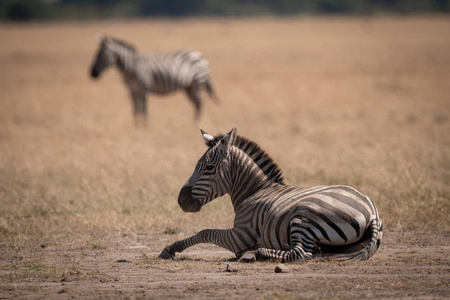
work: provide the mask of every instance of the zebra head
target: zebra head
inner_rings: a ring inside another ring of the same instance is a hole
[[[98,51],[96,55],[96,58],[92,65],[91,71],[91,75],[93,78],[97,78],[106,68],[115,63],[115,58],[110,46],[109,46],[111,39],[107,37],[101,36],[99,38],[99,44],[100,46]]]
[[[99,77],[102,72],[108,67],[117,63],[117,54],[116,56],[117,49],[116,45],[120,43],[116,40],[112,38],[104,36],[100,36],[98,40],[99,42],[99,49],[96,55],[96,58],[93,63],[91,70],[91,76],[95,78]]]
[[[224,135],[222,139],[218,141],[212,136],[201,130],[205,143],[210,147],[198,162],[192,175],[181,190],[178,198],[178,202],[183,211],[188,212],[196,212],[200,211],[201,207],[216,198],[222,196],[228,192],[230,188],[230,183],[226,181],[226,176],[229,166],[229,150],[236,137],[236,128],[233,128],[228,134]]]

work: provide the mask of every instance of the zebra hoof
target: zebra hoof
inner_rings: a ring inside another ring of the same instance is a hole
[[[240,259],[239,258],[239,262],[249,263],[254,262],[256,261],[256,257],[255,254],[251,253],[247,253],[243,255],[242,255]]]
[[[173,256],[167,249],[164,249],[160,254],[158,257],[162,259],[169,260],[167,259],[172,259],[174,258],[174,254]]]

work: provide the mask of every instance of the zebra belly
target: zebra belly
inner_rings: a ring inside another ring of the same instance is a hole
[[[124,73],[122,77],[123,77],[123,81],[124,81],[126,85],[132,93],[141,94],[149,92],[144,81],[134,78],[128,74],[126,74]]]

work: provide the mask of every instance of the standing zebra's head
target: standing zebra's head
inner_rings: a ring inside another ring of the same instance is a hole
[[[136,50],[131,46],[118,40],[109,37],[101,36],[99,38],[99,49],[95,57],[91,70],[91,77],[95,78],[99,77],[102,72],[107,68],[112,65],[116,64],[118,59],[118,53],[121,52],[130,51],[134,52]]]
[[[106,68],[115,63],[115,59],[114,54],[110,47],[109,46],[111,39],[107,37],[101,35],[98,39],[100,47],[95,57],[96,57],[92,65],[91,71],[91,75],[93,78],[97,78]]]
[[[233,128],[229,133],[225,135],[218,141],[212,136],[201,130],[205,143],[210,147],[198,162],[192,175],[180,191],[178,202],[183,211],[188,212],[196,212],[200,211],[202,206],[214,199],[227,193],[229,189],[228,183],[225,178],[229,165],[229,150],[236,137],[236,128]]]

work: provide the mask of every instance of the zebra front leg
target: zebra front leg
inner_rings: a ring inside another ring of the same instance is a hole
[[[176,253],[179,253],[192,246],[201,243],[212,243],[216,245],[224,248],[234,253],[235,253],[236,257],[240,257],[242,253],[246,251],[251,248],[251,245],[246,242],[237,243],[232,241],[237,241],[237,234],[242,237],[242,232],[237,233],[237,229],[231,229],[224,230],[218,229],[207,229],[203,230],[196,234],[190,237],[183,240],[178,241],[164,248],[162,252],[160,253],[159,258],[166,259],[173,259]]]
[[[141,99],[141,107],[142,119],[144,127],[148,126],[147,125],[147,96],[144,94],[142,94]]]
[[[138,93],[134,91],[131,91],[131,96],[133,108],[133,110],[132,110],[135,123],[135,126],[138,127],[139,125],[138,114],[139,116],[139,104],[140,102]]]
[[[177,252],[181,252],[187,248],[188,247],[184,247],[182,241],[178,241],[170,245],[165,247],[158,257],[164,259],[172,259],[175,257],[175,253]]]
[[[135,126],[138,126],[137,127],[141,125],[146,126],[147,103],[147,99],[145,93],[140,91],[131,91],[131,96],[133,104],[133,113],[135,121]]]

